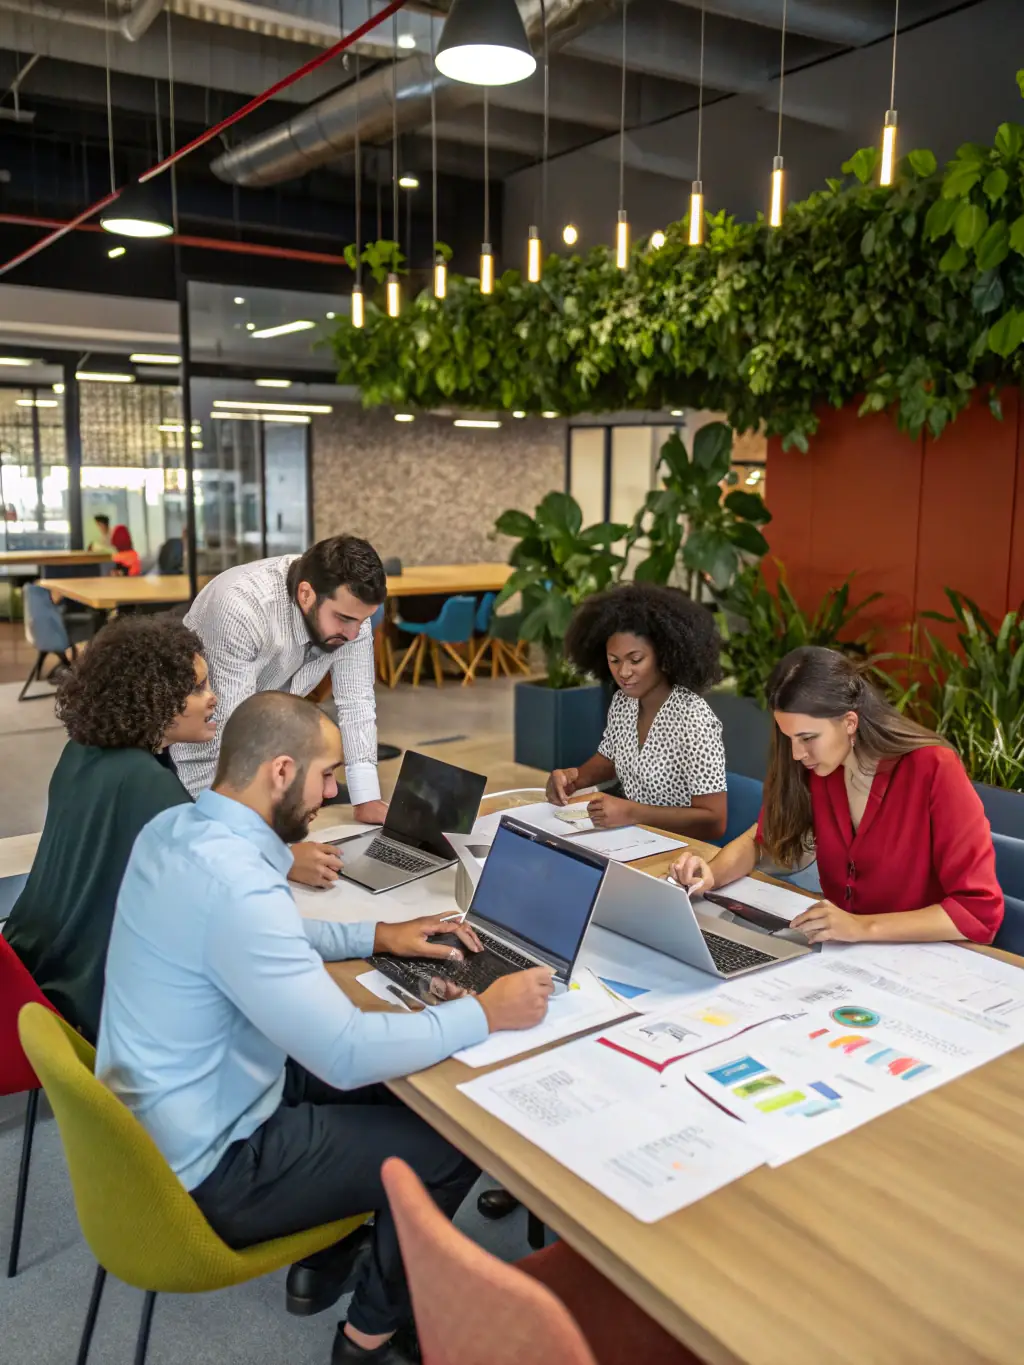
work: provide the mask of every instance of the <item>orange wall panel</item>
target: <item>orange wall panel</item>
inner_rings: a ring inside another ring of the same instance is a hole
[[[1018,401],[1016,484],[1015,493],[1008,582],[1007,610],[1017,610],[1024,602],[1024,405]]]

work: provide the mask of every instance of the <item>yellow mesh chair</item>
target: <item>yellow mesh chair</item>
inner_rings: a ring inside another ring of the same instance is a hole
[[[156,1293],[206,1293],[243,1283],[301,1260],[347,1237],[364,1223],[368,1215],[355,1216],[239,1250],[230,1249],[215,1233],[150,1138],[125,1105],[92,1073],[93,1050],[58,1016],[38,1004],[28,1004],[19,1013],[18,1026],[22,1046],[38,1076],[56,1118],[71,1179],[78,1218],[87,1243],[99,1263],[77,1360],[85,1365],[107,1272],[146,1292],[134,1363],[144,1363]]]

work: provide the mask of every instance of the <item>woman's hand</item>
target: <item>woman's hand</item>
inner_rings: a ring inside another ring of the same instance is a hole
[[[790,927],[805,935],[809,944],[823,943],[829,941],[850,943],[864,940],[867,936],[867,917],[855,915],[845,911],[828,901],[823,900],[816,903],[807,911],[795,917]]]
[[[695,894],[713,889],[715,882],[713,873],[708,863],[698,855],[691,853],[684,853],[670,868],[670,877],[689,892]]]
[[[627,800],[604,793],[599,793],[589,803],[587,807],[588,815],[596,828],[607,829],[622,827],[635,823],[634,805]]]
[[[575,793],[580,770],[576,768],[567,768],[553,771],[549,776],[546,786],[546,798],[549,803],[559,806],[565,806],[571,796]]]

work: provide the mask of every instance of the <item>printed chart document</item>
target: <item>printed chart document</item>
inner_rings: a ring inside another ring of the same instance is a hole
[[[742,1127],[697,1096],[682,1089],[662,1087],[652,1078],[625,1066],[589,1039],[583,1039],[463,1084],[460,1089],[473,1101],[518,1132],[643,1223],[651,1223],[689,1205],[758,1167],[764,1159]]]
[[[617,862],[629,862],[686,847],[685,841],[657,832],[653,832],[635,825],[608,830],[597,830],[579,835],[573,840],[579,845]]]

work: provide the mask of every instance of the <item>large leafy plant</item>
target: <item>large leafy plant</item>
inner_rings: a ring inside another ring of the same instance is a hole
[[[767,706],[766,686],[774,666],[794,648],[811,645],[836,649],[867,665],[872,632],[868,629],[853,635],[854,622],[863,610],[882,596],[876,592],[856,602],[850,602],[852,577],[827,593],[815,611],[809,615],[800,608],[787,585],[781,566],[776,591],[769,590],[759,566],[749,566],[739,574],[732,586],[719,598],[721,609],[719,620],[723,641],[722,663],[725,674],[734,681],[737,694],[756,700],[763,707]]]
[[[530,284],[516,271],[504,272],[491,296],[481,296],[477,282],[452,274],[445,301],[423,291],[396,320],[372,304],[362,331],[342,322],[333,339],[340,382],[360,386],[365,402],[568,413],[685,407],[724,412],[734,430],[762,429],[806,450],[821,405],[861,401],[863,411],[891,410],[904,430],[939,434],[980,389],[994,398],[998,386],[1021,382],[1024,362],[1024,127],[1002,124],[990,146],[967,144],[942,174],[929,150],[912,151],[900,162],[894,186],[877,185],[875,148],[861,149],[823,189],[788,208],[781,228],[737,223],[722,212],[708,216],[705,246],[689,247],[687,220],[669,226],[663,248],[639,241],[624,273],[604,246],[581,256],[548,258],[540,284]]]
[[[519,633],[521,638],[541,646],[545,659],[549,687],[562,688],[578,685],[581,680],[564,656],[564,637],[575,606],[586,597],[608,586],[624,558],[611,548],[627,534],[627,526],[603,522],[583,529],[580,505],[568,493],[551,492],[538,505],[533,515],[517,510],[506,511],[498,518],[495,529],[499,534],[518,538],[508,560],[515,568],[497,600],[498,607],[517,593],[521,595],[523,613]]]
[[[745,556],[763,557],[769,547],[759,528],[772,518],[761,496],[737,488],[722,497],[722,485],[736,483],[736,474],[731,470],[733,433],[725,422],[705,424],[694,437],[692,459],[679,433],[674,433],[661,448],[658,470],[661,486],[649,493],[627,536],[627,554],[638,543],[647,548],[647,556],[635,566],[635,579],[663,583],[680,580],[693,599],[699,600],[702,579],[707,579],[715,591],[725,590],[736,574]]]

